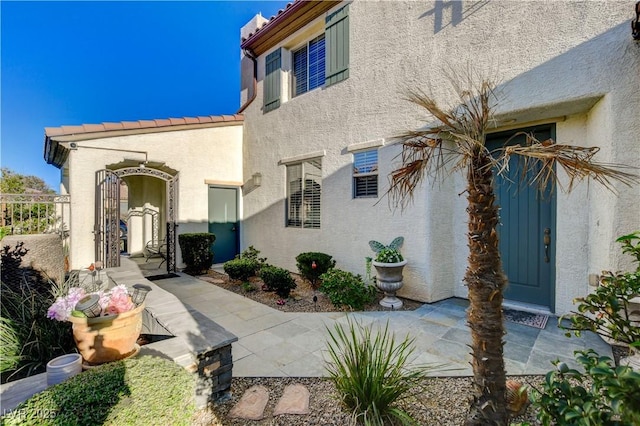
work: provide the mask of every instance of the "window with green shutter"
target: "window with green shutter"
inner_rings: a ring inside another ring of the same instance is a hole
[[[328,86],[347,79],[349,75],[349,29],[348,4],[342,8],[328,15],[325,21],[325,48],[326,52],[325,71],[325,85]]]
[[[281,69],[281,48],[279,48],[265,57],[265,75],[263,83],[264,93],[264,112],[270,111],[279,107],[280,105]]]

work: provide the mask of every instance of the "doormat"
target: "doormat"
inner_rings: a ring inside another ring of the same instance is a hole
[[[169,274],[164,274],[156,275],[145,277],[146,279],[150,281],[154,281],[173,278],[179,277],[179,275],[172,273],[167,273]]]
[[[504,308],[503,313],[506,320],[511,322],[533,327],[541,329],[544,329],[547,323],[549,317],[548,315],[531,313],[529,312],[520,311]]]

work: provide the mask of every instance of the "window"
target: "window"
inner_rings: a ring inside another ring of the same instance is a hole
[[[325,81],[325,39],[324,34],[310,41],[303,47],[293,52],[293,75],[292,96],[297,96],[306,92],[322,86]]]
[[[354,198],[365,197],[377,197],[378,193],[378,150],[368,150],[354,153],[353,186],[353,190]]]
[[[288,165],[286,169],[287,177],[287,192],[286,223],[289,227],[312,228],[320,228],[322,171],[321,164],[321,159],[315,159],[296,164]]]
[[[325,30],[323,34],[311,40],[303,47],[293,52],[292,57],[292,77],[291,98],[321,86],[327,87],[347,79],[349,75],[349,4],[325,16]],[[265,56],[265,75],[263,83],[264,99],[263,111],[267,112],[279,108],[281,101],[282,47]]]

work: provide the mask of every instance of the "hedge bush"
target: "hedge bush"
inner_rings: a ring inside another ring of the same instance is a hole
[[[215,235],[210,233],[185,233],[178,236],[180,246],[183,260],[186,265],[185,272],[194,274],[198,274],[207,271],[213,263],[214,256],[211,247],[215,240]]]
[[[234,259],[226,262],[223,266],[225,271],[231,279],[246,281],[249,277],[256,276],[262,266],[266,264],[266,258],[260,258],[259,255],[260,251],[251,246]]]
[[[355,310],[362,310],[364,306],[373,301],[375,296],[376,291],[374,287],[365,284],[361,276],[352,274],[352,273],[338,269],[331,269],[320,277],[323,280],[319,290],[326,295],[335,307],[340,307],[345,305]]]
[[[305,252],[299,254],[296,258],[297,266],[299,273],[306,279],[310,281],[313,285],[317,287],[319,277],[335,266],[336,262],[330,255],[319,252]]]
[[[260,275],[267,288],[273,291],[282,298],[288,298],[292,289],[296,288],[296,284],[288,270],[274,266],[266,266],[261,269]]]
[[[238,280],[246,281],[250,277],[255,276],[259,266],[257,262],[251,259],[244,259],[240,258],[230,260],[224,263],[223,267],[225,272],[231,279]]]
[[[195,378],[183,368],[169,360],[150,356],[142,356],[102,365],[83,372],[30,398],[2,419],[5,425],[129,425],[190,425],[195,411],[194,398]]]

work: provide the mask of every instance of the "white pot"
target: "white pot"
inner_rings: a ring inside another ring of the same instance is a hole
[[[47,373],[47,385],[50,386],[60,383],[78,374],[82,371],[82,356],[76,353],[74,354],[68,354],[55,358],[48,362],[46,367]]]

